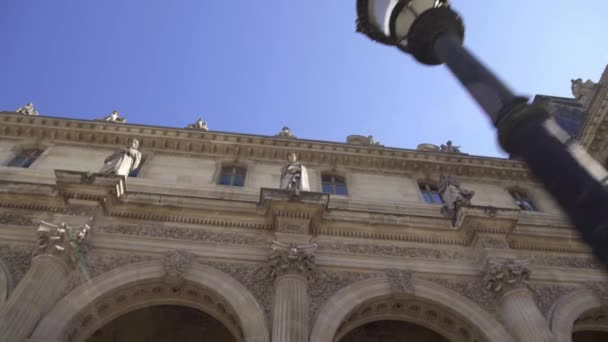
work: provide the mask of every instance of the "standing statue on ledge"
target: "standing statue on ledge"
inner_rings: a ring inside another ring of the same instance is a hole
[[[122,117],[119,116],[119,112],[115,110],[111,112],[112,113],[105,117],[101,119],[97,119],[100,121],[106,121],[118,123],[126,123],[126,118]]]
[[[460,154],[462,153],[460,150],[460,146],[454,146],[451,140],[448,140],[446,144],[441,144],[440,148],[440,152],[456,154]]]
[[[591,92],[592,88],[595,86],[595,83],[590,80],[585,81],[584,84],[582,80],[583,79],[579,78],[575,80],[571,80],[571,91],[576,100],[580,100],[584,97]]]
[[[30,102],[25,105],[25,106],[19,108],[14,112],[25,115],[35,116],[39,115],[32,102]]]
[[[275,135],[278,137],[296,138],[298,138],[290,131],[289,127],[285,126],[280,130],[282,131]]]
[[[128,177],[129,173],[137,168],[141,161],[141,152],[138,151],[139,143],[137,139],[133,138],[129,138],[128,144],[129,145],[118,150],[105,159],[103,168],[98,173],[105,175],[119,175]]]
[[[310,191],[307,168],[297,161],[297,155],[293,152],[288,155],[289,164],[282,168],[280,189],[284,189],[289,190],[297,194],[301,191]]]
[[[454,224],[456,220],[456,215],[459,208],[470,205],[470,201],[474,195],[474,191],[471,191],[461,188],[460,184],[450,176],[441,175],[440,178],[438,191],[444,203],[444,205],[441,210],[442,214],[447,217],[452,218],[452,223]]]
[[[204,131],[209,131],[208,126],[206,121],[202,120],[202,118],[198,118],[198,119],[195,123],[191,124],[188,124],[188,126],[186,128],[196,129]]]

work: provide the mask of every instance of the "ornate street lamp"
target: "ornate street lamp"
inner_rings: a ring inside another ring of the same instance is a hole
[[[498,130],[498,139],[502,148],[508,152],[523,159],[537,178],[560,204],[587,243],[591,246],[594,253],[604,264],[608,266],[608,172],[598,163],[550,117],[543,107],[528,104],[527,98],[516,95],[462,46],[464,38],[464,25],[459,15],[449,7],[448,0],[357,0],[357,30],[376,42],[396,47],[412,56],[421,63],[429,65],[446,64],[488,116]]]

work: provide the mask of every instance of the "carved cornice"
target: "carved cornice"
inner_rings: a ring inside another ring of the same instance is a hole
[[[601,84],[595,84],[596,88],[593,101],[587,111],[588,115],[579,132],[579,139],[582,145],[588,149],[592,155],[597,156],[597,154],[602,152],[602,147],[605,146],[608,140],[608,87]]]
[[[0,131],[4,137],[15,137],[27,139],[44,139],[60,143],[70,143],[113,147],[119,144],[125,144],[130,136],[139,139],[141,149],[155,150],[176,153],[237,156],[259,160],[285,160],[289,152],[296,152],[302,161],[310,165],[319,164],[335,164],[350,168],[398,172],[415,172],[444,173],[456,176],[533,181],[525,164],[518,161],[494,158],[488,158],[391,148],[370,147],[299,139],[293,140],[280,138],[216,132],[202,132],[184,129],[125,124],[117,125],[104,122],[78,120],[49,117],[26,117],[5,112],[0,117]]]

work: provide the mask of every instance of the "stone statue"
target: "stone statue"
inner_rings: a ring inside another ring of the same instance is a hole
[[[595,85],[595,83],[590,80],[585,81],[584,84],[582,80],[583,79],[579,78],[575,80],[571,80],[571,90],[574,97],[578,100],[579,100],[587,95],[592,89]]]
[[[373,135],[369,135],[367,138],[368,140],[368,144],[370,145],[374,145],[381,146],[380,142],[376,142],[374,139]]]
[[[289,127],[285,126],[280,130],[282,131],[275,135],[278,137],[296,138],[296,136],[290,131]]]
[[[281,181],[280,188],[283,189],[289,190],[297,194],[301,191],[310,191],[307,168],[297,161],[297,157],[295,153],[288,153],[289,164],[282,168],[281,177]]]
[[[456,154],[460,154],[462,153],[460,150],[460,146],[454,146],[451,140],[449,140],[445,143],[447,144],[441,144],[440,148],[440,152]]]
[[[138,150],[139,144],[138,140],[134,138],[130,138],[128,142],[128,146],[122,148],[118,150],[105,159],[103,168],[99,172],[100,174],[109,175],[119,175],[128,177],[129,173],[137,168],[141,161],[141,154]]]
[[[112,113],[105,117],[101,119],[98,120],[102,121],[106,121],[118,123],[126,123],[126,118],[122,117],[119,116],[119,112],[115,110],[111,112]]]
[[[39,115],[32,102],[28,102],[25,106],[18,108],[15,112],[20,114],[27,115],[35,116]]]
[[[438,191],[444,203],[442,210],[444,216],[452,218],[452,223],[455,223],[457,211],[461,207],[470,205],[470,201],[474,195],[474,191],[471,191],[461,188],[460,184],[450,176],[441,175],[440,178]]]
[[[198,118],[198,119],[195,123],[191,124],[189,124],[186,128],[196,129],[204,131],[209,131],[208,126],[206,121],[202,120],[202,118]]]

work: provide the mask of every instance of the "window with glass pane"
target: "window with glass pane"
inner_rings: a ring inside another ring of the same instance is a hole
[[[348,194],[346,185],[344,177],[334,175],[330,175],[326,174],[327,175],[322,175],[322,192],[337,195],[342,195],[346,196]]]
[[[515,203],[521,210],[526,211],[538,211],[537,207],[531,199],[529,195],[522,191],[512,190],[509,191],[509,192],[513,198],[515,202]]]
[[[18,153],[8,164],[8,166],[26,168],[30,167],[35,160],[39,157],[42,151],[37,149],[29,149],[27,150],[23,150]]]
[[[242,167],[232,166],[224,166],[222,168],[220,176],[218,180],[218,184],[223,185],[236,186],[243,187],[245,182],[246,173],[246,169]]]
[[[143,157],[139,164],[137,168],[131,171],[128,176],[131,177],[138,177],[143,166],[145,162],[145,158],[144,160]]]
[[[419,188],[423,197],[423,198],[426,203],[435,204],[441,204],[444,202],[443,201],[436,186],[435,186],[428,184],[423,183],[419,183]]]

